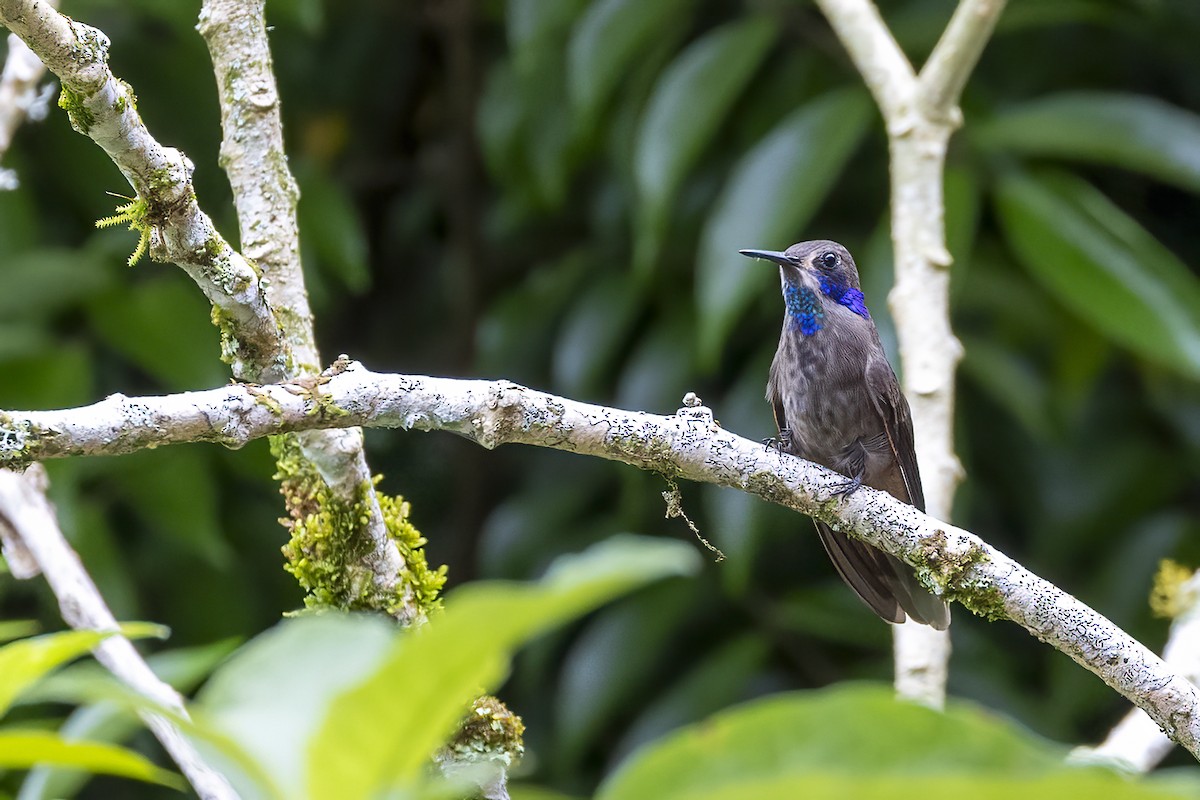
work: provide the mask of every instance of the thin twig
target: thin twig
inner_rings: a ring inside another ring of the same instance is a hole
[[[6,528],[8,536],[19,540],[34,560],[57,598],[63,619],[73,628],[84,630],[111,631],[120,629],[118,624],[80,560],[63,536],[53,510],[45,496],[47,480],[42,466],[34,464],[21,474],[8,470],[0,470],[0,528]],[[95,658],[122,682],[160,707],[170,709],[186,720],[188,715],[180,695],[156,676],[127,638],[115,634],[94,647]],[[216,800],[234,800],[237,795],[224,777],[209,767],[175,725],[163,716],[150,712],[140,712],[142,718],[201,798]]]

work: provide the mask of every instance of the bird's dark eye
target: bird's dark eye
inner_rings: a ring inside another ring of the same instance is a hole
[[[819,259],[821,264],[824,268],[832,270],[837,266],[839,259],[835,253],[831,252],[825,252]]]

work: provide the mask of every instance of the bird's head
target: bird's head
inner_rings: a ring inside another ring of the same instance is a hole
[[[785,288],[788,284],[804,286],[830,294],[822,288],[822,283],[842,288],[860,288],[856,265],[850,253],[839,243],[827,240],[815,240],[795,244],[783,251],[754,250],[750,249],[738,251],[744,256],[771,261],[779,266],[782,282]]]
[[[852,256],[841,244],[827,240],[815,240],[795,244],[783,251],[756,250],[750,249],[738,251],[743,255],[773,262],[779,266],[782,291],[789,314],[796,318],[797,323],[806,334],[820,329],[819,315],[815,310],[815,306],[829,303],[844,306],[854,313],[866,319],[870,318],[860,287],[858,272]]]

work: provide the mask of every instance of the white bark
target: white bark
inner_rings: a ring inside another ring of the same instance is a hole
[[[1072,760],[1089,763],[1105,763],[1136,772],[1148,772],[1168,755],[1174,744],[1142,709],[1135,708],[1113,729],[1103,743],[1093,748],[1080,746],[1072,754]],[[1163,660],[1194,684],[1200,684],[1200,570],[1180,590],[1187,598],[1187,607],[1174,619],[1168,641],[1163,650]]]
[[[0,413],[0,463],[73,455],[115,454],[182,441],[216,441],[235,448],[256,437],[285,431],[362,425],[457,432],[490,449],[506,443],[525,443],[615,460],[664,475],[734,487],[814,517],[910,563],[934,591],[985,616],[1011,619],[1087,668],[1142,709],[1175,740],[1200,757],[1200,694],[1194,685],[1103,616],[967,532],[927,516],[885,493],[863,487],[845,499],[837,494],[845,478],[814,464],[773,451],[719,428],[706,408],[685,408],[668,417],[581,403],[505,382],[372,373],[341,358],[319,384],[243,385],[163,397],[129,398],[117,395],[88,407],[58,411]]]
[[[197,27],[208,46],[214,67],[221,109],[223,136],[219,160],[229,179],[238,216],[242,252],[257,263],[267,281],[266,295],[273,309],[287,309],[288,319],[283,322],[298,368],[293,374],[315,373],[321,369],[313,337],[312,318],[302,274],[296,208],[300,192],[288,166],[284,148],[279,95],[274,76],[263,10],[264,0],[204,0]]]
[[[63,618],[73,629],[111,631],[119,628],[118,624],[78,557],[61,533],[53,509],[45,497],[46,477],[41,465],[32,465],[22,474],[0,469],[0,529],[4,534],[7,556],[9,541],[17,541],[44,575],[58,601]],[[180,695],[155,675],[128,639],[115,634],[94,647],[95,658],[125,684],[160,707],[170,709],[183,718],[189,717]],[[142,718],[201,798],[208,800],[233,800],[237,795],[224,777],[210,768],[172,722],[158,714],[143,711]]]
[[[918,463],[930,515],[948,520],[962,469],[953,445],[954,373],[963,351],[949,324],[949,269],[952,260],[945,246],[943,184],[946,147],[951,134],[961,123],[958,98],[1005,4],[1003,0],[961,0],[943,34],[918,76],[870,0],[817,0],[865,81],[883,115],[890,145],[892,233],[896,279],[889,301],[897,326],[905,393],[912,410]],[[896,688],[900,695],[937,707],[943,706],[950,648],[949,632],[931,632],[918,625],[895,627]]]

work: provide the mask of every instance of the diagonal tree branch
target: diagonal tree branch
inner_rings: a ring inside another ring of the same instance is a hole
[[[18,541],[46,578],[59,603],[63,618],[73,629],[105,631],[117,630],[119,626],[95,585],[60,530],[53,510],[45,496],[46,476],[40,465],[32,465],[22,474],[0,469],[0,524],[7,552],[11,542]],[[115,634],[94,647],[95,658],[125,684],[160,707],[169,709],[187,720],[188,713],[179,694],[156,676],[127,638]],[[173,723],[159,714],[142,712],[143,720],[181,770],[199,797],[209,800],[235,800],[238,796],[222,775],[211,769]]]
[[[1148,772],[1170,753],[1173,743],[1142,709],[1134,708],[1112,729],[1104,742],[1094,747],[1078,747],[1072,754],[1072,760],[1083,763],[1104,763],[1135,772]],[[1196,571],[1182,586],[1176,588],[1182,605],[1173,621],[1168,641],[1163,650],[1163,661],[1195,684],[1200,684],[1200,571]]]
[[[282,149],[275,88],[259,2],[214,2],[204,24],[219,43],[214,52],[225,100],[226,144],[223,151],[238,202],[244,240],[256,248],[271,281],[221,237],[197,202],[191,182],[192,164],[183,154],[156,141],[141,120],[131,88],[113,75],[107,64],[108,40],[102,32],[68,18],[40,0],[0,0],[0,21],[22,39],[63,82],[63,104],[75,128],[101,145],[146,205],[134,221],[149,233],[151,257],[181,265],[214,305],[214,319],[221,328],[223,355],[237,379],[270,382],[316,372],[318,360],[298,256],[294,211],[296,193]],[[369,574],[375,589],[359,598],[367,606],[384,608],[408,623],[424,619],[424,607],[405,578],[408,566],[389,534],[363,451],[361,430],[310,433],[299,440],[305,457],[339,501],[359,513],[344,518],[364,521],[349,537],[352,545],[365,537],[368,547],[352,546],[358,567]],[[256,162],[231,142],[249,136]],[[270,301],[282,302],[278,318]],[[266,286],[278,284],[269,299]]]
[[[290,356],[279,334],[277,322],[263,294],[257,271],[224,240],[197,203],[191,180],[194,165],[177,149],[164,147],[151,136],[136,109],[136,99],[129,86],[115,77],[107,65],[109,41],[102,32],[65,17],[45,2],[34,0],[0,0],[0,21],[22,40],[62,82],[64,105],[76,130],[92,138],[109,156],[147,206],[137,222],[149,228],[151,256],[157,260],[175,262],[186,271],[213,304],[220,320],[228,326],[222,330],[224,355],[237,377],[270,381],[286,377]]]
[[[893,126],[897,126],[895,133],[902,133],[913,110],[911,100],[916,80],[915,72],[871,0],[818,0],[819,6],[850,56],[881,111],[888,126],[889,135],[893,135]]]
[[[992,33],[1007,0],[962,0],[956,8],[946,29],[920,72],[918,93],[924,115],[931,119],[942,117],[957,128],[961,118],[958,109],[959,98]]]
[[[242,252],[256,262],[269,282],[265,290],[272,308],[287,311],[283,322],[301,373],[320,371],[313,334],[312,318],[302,274],[296,208],[300,192],[286,160],[279,100],[263,13],[264,0],[204,0],[196,27],[208,46],[213,63],[221,109],[223,136],[219,160],[229,179],[238,216]]]
[[[230,386],[203,392],[132,399],[117,395],[84,409],[0,413],[0,463],[17,464],[30,459],[101,453],[115,454],[180,441],[213,441],[235,448],[254,438],[284,431],[362,425],[456,432],[490,449],[506,443],[525,443],[614,460],[665,475],[733,487],[812,516],[908,562],[936,592],[987,618],[1009,618],[1076,661],[1144,710],[1170,736],[1200,758],[1200,690],[1100,614],[969,533],[928,516],[882,492],[863,487],[845,499],[838,494],[845,478],[814,464],[777,453],[718,427],[707,408],[684,408],[670,418],[581,403],[504,382],[371,373],[352,361],[338,360],[315,389],[298,385]]]

